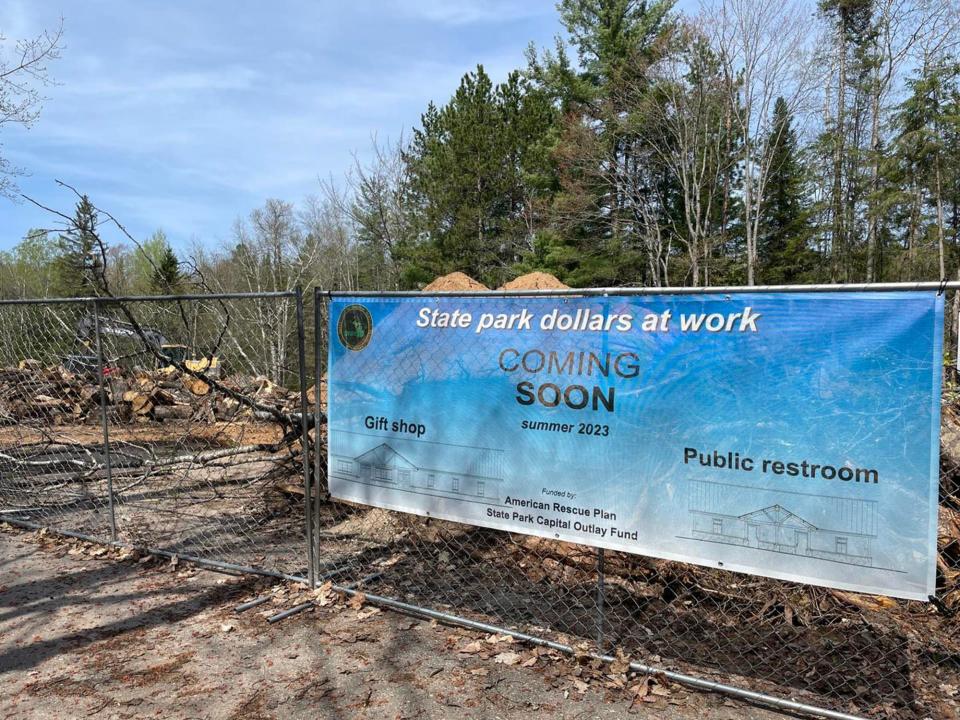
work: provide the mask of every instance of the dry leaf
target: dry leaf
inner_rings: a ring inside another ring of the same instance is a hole
[[[650,684],[650,679],[648,676],[644,676],[640,682],[630,689],[634,699],[634,703],[645,698],[649,694]]]
[[[609,669],[611,674],[622,674],[628,672],[630,669],[630,660],[623,652],[621,648],[617,648],[615,659],[610,664]]]
[[[474,654],[480,652],[483,648],[483,644],[481,641],[477,640],[457,649],[459,653],[470,654]]]
[[[336,601],[336,595],[332,589],[333,584],[331,580],[324,583],[313,592],[317,603],[321,608],[332,604]]]
[[[229,632],[233,630],[234,629],[234,625],[229,623],[223,623],[225,624],[221,624],[220,629],[224,632]]]
[[[519,663],[522,658],[520,654],[515,652],[503,652],[494,656],[493,660],[497,663],[507,665],[515,665]]]
[[[366,596],[365,593],[359,592],[353,595],[348,603],[348,605],[350,608],[359,610],[362,607],[366,600]]]

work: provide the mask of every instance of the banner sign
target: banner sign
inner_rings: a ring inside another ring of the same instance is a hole
[[[926,292],[873,292],[561,297],[338,297],[330,303],[328,483],[334,497],[398,511],[782,579],[925,601],[934,592],[935,574],[943,315],[943,298]]]

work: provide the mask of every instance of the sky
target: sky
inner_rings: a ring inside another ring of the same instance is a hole
[[[363,159],[373,140],[393,141],[416,125],[429,100],[444,103],[456,89],[461,76],[481,62],[496,82],[524,63],[524,51],[530,42],[547,47],[561,30],[553,0],[399,0],[391,1],[289,0],[273,3],[196,0],[187,2],[96,0],[74,3],[39,0],[1,0],[0,34],[12,39],[35,35],[64,19],[64,51],[49,67],[58,84],[45,90],[46,101],[40,119],[30,130],[8,126],[0,130],[1,153],[30,174],[18,180],[22,192],[43,204],[70,214],[76,197],[54,184],[57,178],[88,194],[94,203],[115,215],[139,240],[162,228],[176,249],[183,251],[195,242],[216,247],[229,239],[234,220],[273,197],[296,202],[319,190],[319,179],[342,178],[357,154]],[[15,203],[0,197],[0,251],[14,246],[30,227],[52,227],[51,215],[26,202]]]

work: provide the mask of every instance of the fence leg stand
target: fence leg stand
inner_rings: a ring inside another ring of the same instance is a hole
[[[105,370],[106,366],[102,347],[100,327],[99,304],[95,299],[92,303],[93,309],[96,351],[97,357],[97,369],[102,431],[104,447],[110,529],[110,538],[114,543],[117,539],[116,524],[109,431],[109,422],[106,398],[105,377]]]
[[[328,313],[328,303],[321,299],[320,289],[314,289],[314,382],[315,443],[313,450],[313,480],[316,491],[313,522],[315,530],[313,551],[318,573],[321,560],[320,542],[321,514],[321,498],[326,498],[328,489],[325,479],[326,468],[321,465],[321,424],[325,425],[326,419],[322,421],[321,392],[325,359],[324,350],[326,346],[324,336]]]
[[[605,622],[604,618],[605,606],[604,567],[604,548],[599,548],[597,552],[597,576],[596,599],[597,614],[596,621],[597,625],[596,630],[597,644],[599,653],[604,654],[604,629]]]
[[[306,361],[304,327],[304,318],[302,289],[298,286],[295,291],[296,313],[298,336],[298,354],[300,401],[300,411],[303,477],[304,488],[305,540],[307,547],[308,581],[311,589],[315,589],[316,585],[315,573],[314,536],[312,518],[312,490],[310,476],[310,449],[309,426],[306,380]]]

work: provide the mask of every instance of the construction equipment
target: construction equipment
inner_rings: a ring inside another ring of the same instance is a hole
[[[156,359],[156,369],[163,371],[174,370],[178,364],[193,372],[201,372],[213,378],[218,377],[220,372],[219,358],[215,355],[191,358],[188,346],[168,342],[166,337],[158,330],[142,326],[136,327],[131,323],[104,316],[97,316],[88,313],[79,320],[76,331],[76,343],[84,348],[87,352],[65,356],[64,366],[75,372],[84,372],[95,371],[97,364],[97,356],[89,352],[95,348],[95,335],[98,329],[101,335],[132,339],[147,345],[147,350],[153,354]],[[109,374],[109,368],[105,368],[105,374]],[[112,360],[110,364],[115,364],[117,360]]]

